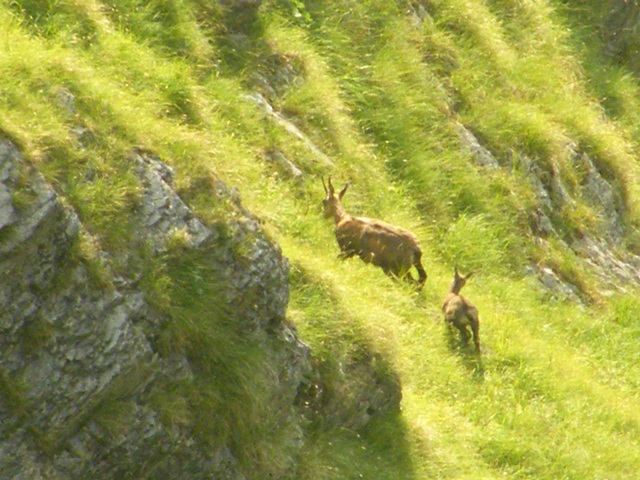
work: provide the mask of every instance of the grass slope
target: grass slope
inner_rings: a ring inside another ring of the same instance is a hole
[[[640,306],[636,290],[605,299],[595,279],[576,267],[575,257],[557,240],[547,251],[533,243],[529,221],[536,201],[523,168],[483,171],[459,148],[457,122],[471,128],[503,165],[515,154],[528,157],[539,169],[560,172],[570,186],[581,183],[565,145],[577,142],[623,190],[629,227],[640,221],[638,149],[640,86],[626,65],[612,64],[586,26],[602,22],[601,5],[543,0],[328,1],[267,0],[255,11],[198,0],[13,1],[0,3],[0,129],[78,212],[94,238],[80,243],[81,257],[99,264],[95,250],[119,251],[128,233],[126,218],[140,190],[127,159],[132,145],[151,149],[177,170],[179,192],[203,219],[224,223],[226,210],[209,195],[212,174],[239,190],[244,204],[264,220],[265,228],[292,263],[290,317],[330,381],[347,385],[340,367],[366,352],[374,352],[402,381],[402,410],[377,419],[365,432],[354,432],[318,418],[307,426],[296,479],[467,479],[532,478],[540,479],[632,478],[640,461],[640,355],[637,348]],[[167,422],[183,422],[192,415],[200,419],[200,439],[213,445],[229,441],[220,423],[234,430],[232,447],[249,479],[281,474],[289,461],[287,431],[267,422],[259,355],[237,335],[236,348],[218,349],[225,315],[202,301],[202,285],[184,279],[209,272],[194,261],[147,260],[144,285],[150,298],[178,322],[167,334],[167,348],[185,348],[205,364],[229,365],[241,380],[234,388],[207,380],[212,373],[205,367],[197,384],[166,394]],[[422,240],[429,280],[419,296],[358,261],[339,263],[332,228],[320,215],[322,175],[353,183],[343,202],[349,212],[382,218],[413,230]],[[477,272],[464,291],[481,310],[482,359],[450,345],[438,311],[456,265]],[[256,87],[256,74],[276,75],[278,65],[289,65],[295,74],[281,79],[271,102],[330,157],[330,162],[266,116],[247,95]],[[555,266],[589,293],[593,302],[587,306],[548,300],[524,268],[534,262]],[[558,214],[562,239],[598,228],[598,212],[580,199]],[[306,172],[302,180],[292,181],[271,158],[278,151]],[[207,431],[206,412],[221,411],[222,421]],[[128,265],[109,265],[107,269],[125,273]],[[74,105],[65,104],[66,91],[75,97]],[[427,13],[422,23],[411,12]]]

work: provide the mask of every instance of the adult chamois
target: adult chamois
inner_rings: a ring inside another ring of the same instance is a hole
[[[442,308],[446,322],[451,326],[455,327],[459,330],[463,343],[467,344],[469,340],[468,325],[472,330],[476,352],[480,354],[479,331],[479,318],[477,308],[466,298],[460,295],[460,291],[473,272],[468,273],[465,277],[460,275],[456,266],[455,268],[453,281],[444,301]]]
[[[325,219],[334,218],[336,228],[335,232],[340,251],[339,258],[346,259],[357,255],[366,263],[370,263],[383,269],[386,274],[393,278],[404,278],[412,282],[414,280],[409,270],[414,266],[417,270],[419,277],[415,282],[418,289],[422,288],[428,276],[421,263],[422,254],[418,239],[414,234],[406,230],[375,219],[360,217],[355,217],[347,213],[341,203],[343,197],[349,185],[347,182],[340,192],[336,194],[329,176],[328,185],[322,180],[326,196],[323,202]]]

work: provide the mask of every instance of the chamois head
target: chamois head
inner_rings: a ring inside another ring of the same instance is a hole
[[[344,210],[341,204],[341,200],[350,184],[346,183],[340,192],[336,195],[330,176],[328,179],[328,189],[323,177],[322,180],[326,196],[323,201],[324,213],[324,217],[328,219],[333,217],[337,219],[340,216],[344,214]]]
[[[456,265],[454,272],[454,278],[452,284],[449,291],[458,295],[460,291],[465,285],[467,280],[472,276],[473,272],[468,273],[466,276],[461,276],[459,273]]]

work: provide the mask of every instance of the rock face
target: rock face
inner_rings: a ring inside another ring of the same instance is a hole
[[[167,319],[151,309],[135,278],[114,278],[111,285],[99,285],[75,253],[79,235],[84,234],[84,227],[75,212],[65,205],[38,173],[30,169],[11,142],[0,141],[0,465],[0,479],[111,479],[116,478],[243,479],[229,448],[205,449],[195,440],[189,427],[166,424],[152,399],[169,382],[194,377],[186,355],[160,356],[154,347],[158,329]],[[292,414],[298,387],[310,368],[308,348],[298,340],[296,332],[283,321],[288,300],[288,265],[277,247],[265,238],[257,221],[236,203],[237,213],[232,235],[240,241],[252,240],[244,255],[250,260],[240,264],[233,259],[230,247],[212,253],[226,286],[224,300],[236,306],[249,334],[263,339],[266,355],[276,372],[273,393]],[[155,256],[166,250],[171,233],[179,230],[188,240],[188,248],[197,249],[213,244],[220,232],[196,218],[171,187],[172,170],[149,153],[133,152],[133,160],[144,191],[135,218],[140,241],[150,245]],[[252,292],[250,306],[241,301],[248,290]],[[230,195],[220,183],[220,195]]]
[[[205,241],[211,238],[213,232],[195,217],[187,206],[173,191],[171,187],[175,174],[172,168],[163,163],[151,153],[140,151],[134,151],[131,158],[136,166],[136,173],[142,182],[144,189],[142,202],[137,214],[137,220],[142,227],[138,240],[151,242],[155,254],[165,251],[167,236],[174,230],[182,230],[188,235],[191,245],[196,248],[200,247]]]
[[[308,417],[315,418],[322,417],[323,421],[329,424],[336,425],[355,431],[360,431],[367,426],[373,417],[384,412],[398,410],[402,395],[400,380],[392,369],[384,369],[381,373],[379,364],[384,361],[376,355],[368,353],[362,357],[341,363],[341,369],[343,376],[350,379],[349,383],[326,384],[320,374],[316,370],[300,392],[298,402],[304,409]]]
[[[538,208],[533,217],[532,231],[538,243],[544,247],[552,234],[558,237],[561,228],[553,214],[575,204],[574,195],[579,197],[596,215],[597,226],[591,231],[582,233],[578,239],[562,238],[567,249],[573,251],[581,261],[584,268],[597,277],[604,294],[625,290],[626,285],[640,285],[640,256],[625,253],[620,247],[625,237],[625,225],[623,220],[624,204],[620,193],[615,186],[603,176],[590,156],[581,150],[577,144],[568,144],[566,155],[577,171],[583,172],[582,180],[573,193],[558,172],[544,173],[529,159],[520,156],[516,163],[526,170],[527,177],[538,201]],[[552,297],[580,301],[580,290],[575,286],[564,282],[555,271],[543,265],[533,265],[531,270],[540,280],[542,286]],[[500,164],[490,151],[483,147],[475,136],[462,125],[458,123],[458,131],[462,149],[468,152],[478,167],[491,170],[500,168]],[[508,163],[504,168],[513,168]]]

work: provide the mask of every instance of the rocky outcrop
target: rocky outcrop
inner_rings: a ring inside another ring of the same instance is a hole
[[[400,380],[393,370],[381,367],[385,364],[383,358],[368,351],[358,358],[343,360],[339,366],[343,382],[327,383],[322,373],[323,367],[314,370],[311,377],[304,383],[297,401],[309,418],[321,419],[326,424],[338,426],[358,432],[365,428],[376,415],[399,409],[402,394]],[[336,375],[327,375],[326,378],[336,378]]]
[[[0,472],[2,479],[111,479],[115,478],[244,479],[230,450],[223,445],[216,449],[204,448],[193,435],[189,425],[166,424],[152,399],[170,383],[193,378],[194,373],[186,355],[160,355],[154,345],[159,329],[168,319],[150,307],[135,278],[115,277],[106,285],[95,281],[87,265],[76,254],[79,235],[87,235],[77,215],[36,172],[29,168],[11,142],[1,141],[0,150]],[[179,231],[188,239],[187,248],[211,250],[209,260],[217,263],[219,274],[227,286],[222,299],[237,308],[248,334],[256,336],[274,370],[273,397],[283,404],[283,415],[295,415],[293,408],[300,383],[309,370],[309,349],[299,341],[294,330],[283,321],[288,300],[288,265],[277,247],[264,236],[256,219],[244,211],[237,200],[229,201],[236,208],[229,242],[214,242],[222,233],[198,219],[172,189],[172,170],[151,154],[139,151],[131,153],[144,192],[134,217],[138,234],[134,242],[146,244],[155,256],[165,252],[172,232]],[[233,252],[234,241],[244,243],[246,262],[238,262]],[[218,194],[232,197],[221,183]],[[251,303],[242,301],[251,291]],[[111,253],[102,252],[107,261]]]
[[[483,146],[480,143],[476,136],[462,124],[457,121],[455,125],[460,141],[461,145],[468,153],[478,166],[494,169],[499,168],[499,163],[493,154]]]
[[[519,156],[516,161],[505,161],[504,169],[520,168],[524,171],[538,202],[537,212],[533,212],[531,230],[538,243],[545,249],[549,238],[553,236],[563,242],[566,248],[575,254],[585,269],[597,277],[603,294],[626,290],[627,286],[640,284],[640,257],[626,252],[621,247],[625,238],[624,205],[622,196],[615,185],[602,175],[593,159],[576,144],[568,144],[566,153],[567,158],[578,172],[582,172],[580,184],[570,189],[559,171],[543,172],[534,161],[524,156]],[[575,206],[577,197],[595,213],[597,225],[592,230],[581,232],[574,238],[562,234],[563,225],[559,224],[558,211]],[[561,274],[544,265],[533,265],[529,272],[537,275],[543,288],[553,297],[579,301],[582,293],[577,286],[566,283]],[[494,155],[480,143],[473,133],[461,124],[456,124],[462,149],[467,152],[479,168],[491,170],[502,167]]]
[[[165,251],[168,237],[174,231],[183,231],[188,237],[188,242],[191,247],[198,248],[213,235],[212,230],[206,227],[200,220],[196,218],[188,207],[173,191],[171,186],[175,176],[173,169],[159,160],[153,153],[137,149],[131,153],[131,159],[136,166],[136,172],[144,187],[142,200],[136,216],[141,228],[137,241],[150,243],[156,255]]]
[[[139,200],[127,219],[134,233],[117,252],[100,251],[99,240],[92,237],[76,213],[21,156],[12,143],[0,140],[0,478],[14,480],[149,478],[243,480],[242,469],[231,444],[205,447],[196,433],[195,417],[169,422],[158,398],[177,385],[188,385],[196,381],[201,366],[183,350],[164,351],[158,338],[172,318],[154,303],[140,285],[144,283],[144,269],[126,267],[128,264],[139,266],[142,251],[151,259],[171,258],[176,236],[181,241],[179,253],[200,252],[200,258],[216,276],[207,280],[224,286],[215,298],[231,313],[234,328],[261,350],[261,359],[268,364],[260,389],[266,385],[274,424],[281,425],[287,438],[280,472],[270,472],[271,478],[295,476],[295,454],[304,444],[304,425],[311,418],[360,431],[374,415],[398,407],[401,393],[398,379],[392,373],[381,374],[376,357],[368,354],[342,366],[347,382],[327,385],[321,369],[313,368],[310,349],[298,337],[295,328],[284,319],[289,298],[287,260],[264,234],[259,221],[242,206],[236,193],[217,180],[212,184],[212,193],[228,211],[221,224],[208,224],[196,216],[173,188],[174,171],[150,151],[132,149],[129,160],[140,183]],[[82,253],[82,241],[99,244],[94,260]],[[96,276],[91,262],[100,264],[102,273]],[[115,274],[108,265],[124,265]]]
[[[311,153],[318,163],[327,166],[333,166],[334,162],[317,146],[292,122],[286,118],[280,113],[276,111],[263,95],[259,93],[254,93],[247,96],[248,100],[255,102],[258,106],[265,114],[269,118],[277,125],[281,127],[288,133],[300,141],[301,145]]]

